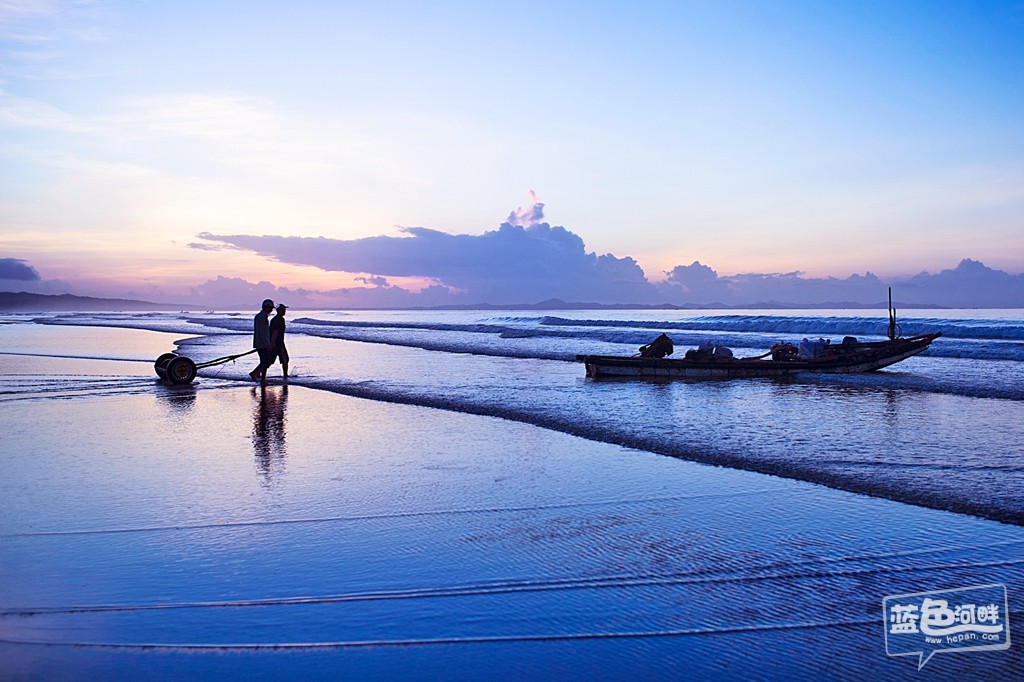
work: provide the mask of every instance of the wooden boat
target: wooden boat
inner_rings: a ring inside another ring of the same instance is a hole
[[[775,377],[805,372],[822,373],[860,373],[878,370],[923,352],[937,338],[941,336],[941,332],[902,338],[896,319],[896,311],[892,304],[892,291],[889,287],[887,342],[859,342],[852,337],[845,338],[841,344],[810,343],[807,354],[798,353],[797,348],[788,343],[778,344],[762,356],[736,359],[729,352],[725,358],[713,352],[689,351],[685,359],[667,359],[674,349],[671,341],[664,333],[653,342],[641,348],[638,357],[577,355],[576,360],[585,363],[587,376],[591,378],[681,378],[685,379]]]
[[[803,372],[828,373],[855,373],[875,371],[923,352],[942,332],[905,338],[899,337],[885,341],[831,344],[824,347],[820,356],[809,359],[765,359],[765,355],[755,358],[714,358],[673,359],[663,358],[585,355],[577,355],[576,360],[585,363],[587,376],[591,378],[734,378],[783,376]]]

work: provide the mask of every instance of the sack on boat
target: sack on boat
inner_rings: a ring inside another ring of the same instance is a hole
[[[667,335],[663,333],[649,344],[639,348],[640,357],[662,358],[673,353],[674,349],[673,343]]]
[[[716,345],[712,341],[707,341],[701,343],[697,349],[691,349],[686,352],[685,358],[689,360],[728,359],[732,359],[734,356],[732,351],[728,347]]]
[[[804,338],[799,345],[797,357],[802,360],[808,360],[821,357],[825,354],[825,349],[830,343],[829,339],[820,338],[816,341],[811,341]]]

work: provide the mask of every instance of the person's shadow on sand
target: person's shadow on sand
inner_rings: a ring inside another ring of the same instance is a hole
[[[255,400],[253,415],[253,425],[252,440],[256,466],[259,473],[267,485],[277,475],[283,473],[286,447],[287,400],[288,386],[262,388],[252,390]]]

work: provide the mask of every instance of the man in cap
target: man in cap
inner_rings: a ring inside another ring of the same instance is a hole
[[[274,361],[275,357],[272,347],[268,316],[274,308],[274,303],[270,298],[263,301],[261,311],[254,316],[254,329],[253,346],[257,351],[260,360],[258,366],[248,374],[253,381],[259,381],[262,386],[266,386],[266,370]]]

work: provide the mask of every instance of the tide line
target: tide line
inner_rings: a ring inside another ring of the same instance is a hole
[[[734,634],[752,632],[861,626],[882,623],[882,617],[877,618],[832,622],[781,623],[651,631],[574,633],[523,635],[498,635],[471,637],[452,637],[382,640],[352,640],[321,642],[253,643],[227,643],[213,644],[183,643],[179,644],[165,643],[68,642],[0,639],[0,643],[16,645],[108,649],[179,651],[242,651],[365,648],[378,647],[449,645],[611,639],[629,639]]]
[[[714,575],[715,571],[696,571],[662,574],[648,574],[542,580],[515,580],[459,586],[415,588],[332,595],[271,598],[264,599],[129,605],[89,605],[62,607],[46,607],[0,610],[0,617],[93,613],[131,612],[188,609],[235,608],[384,601],[569,590],[641,587],[663,587],[694,584],[741,583],[777,580],[828,578],[862,575],[987,568],[1023,564],[1024,559],[971,563],[967,562],[895,567],[876,566],[829,571],[827,564],[848,559],[838,558],[833,560],[796,562],[792,564],[778,562],[751,568],[764,570],[780,566],[793,567],[810,564],[811,570],[742,575]]]
[[[325,523],[454,515],[504,513],[640,504],[647,504],[710,498],[731,497],[772,493],[768,488],[746,491],[620,500],[611,500],[528,506],[415,511],[363,515],[233,522],[198,524],[187,524],[123,528],[39,531],[3,534],[0,538],[70,536],[217,529],[239,528],[261,526]]]

